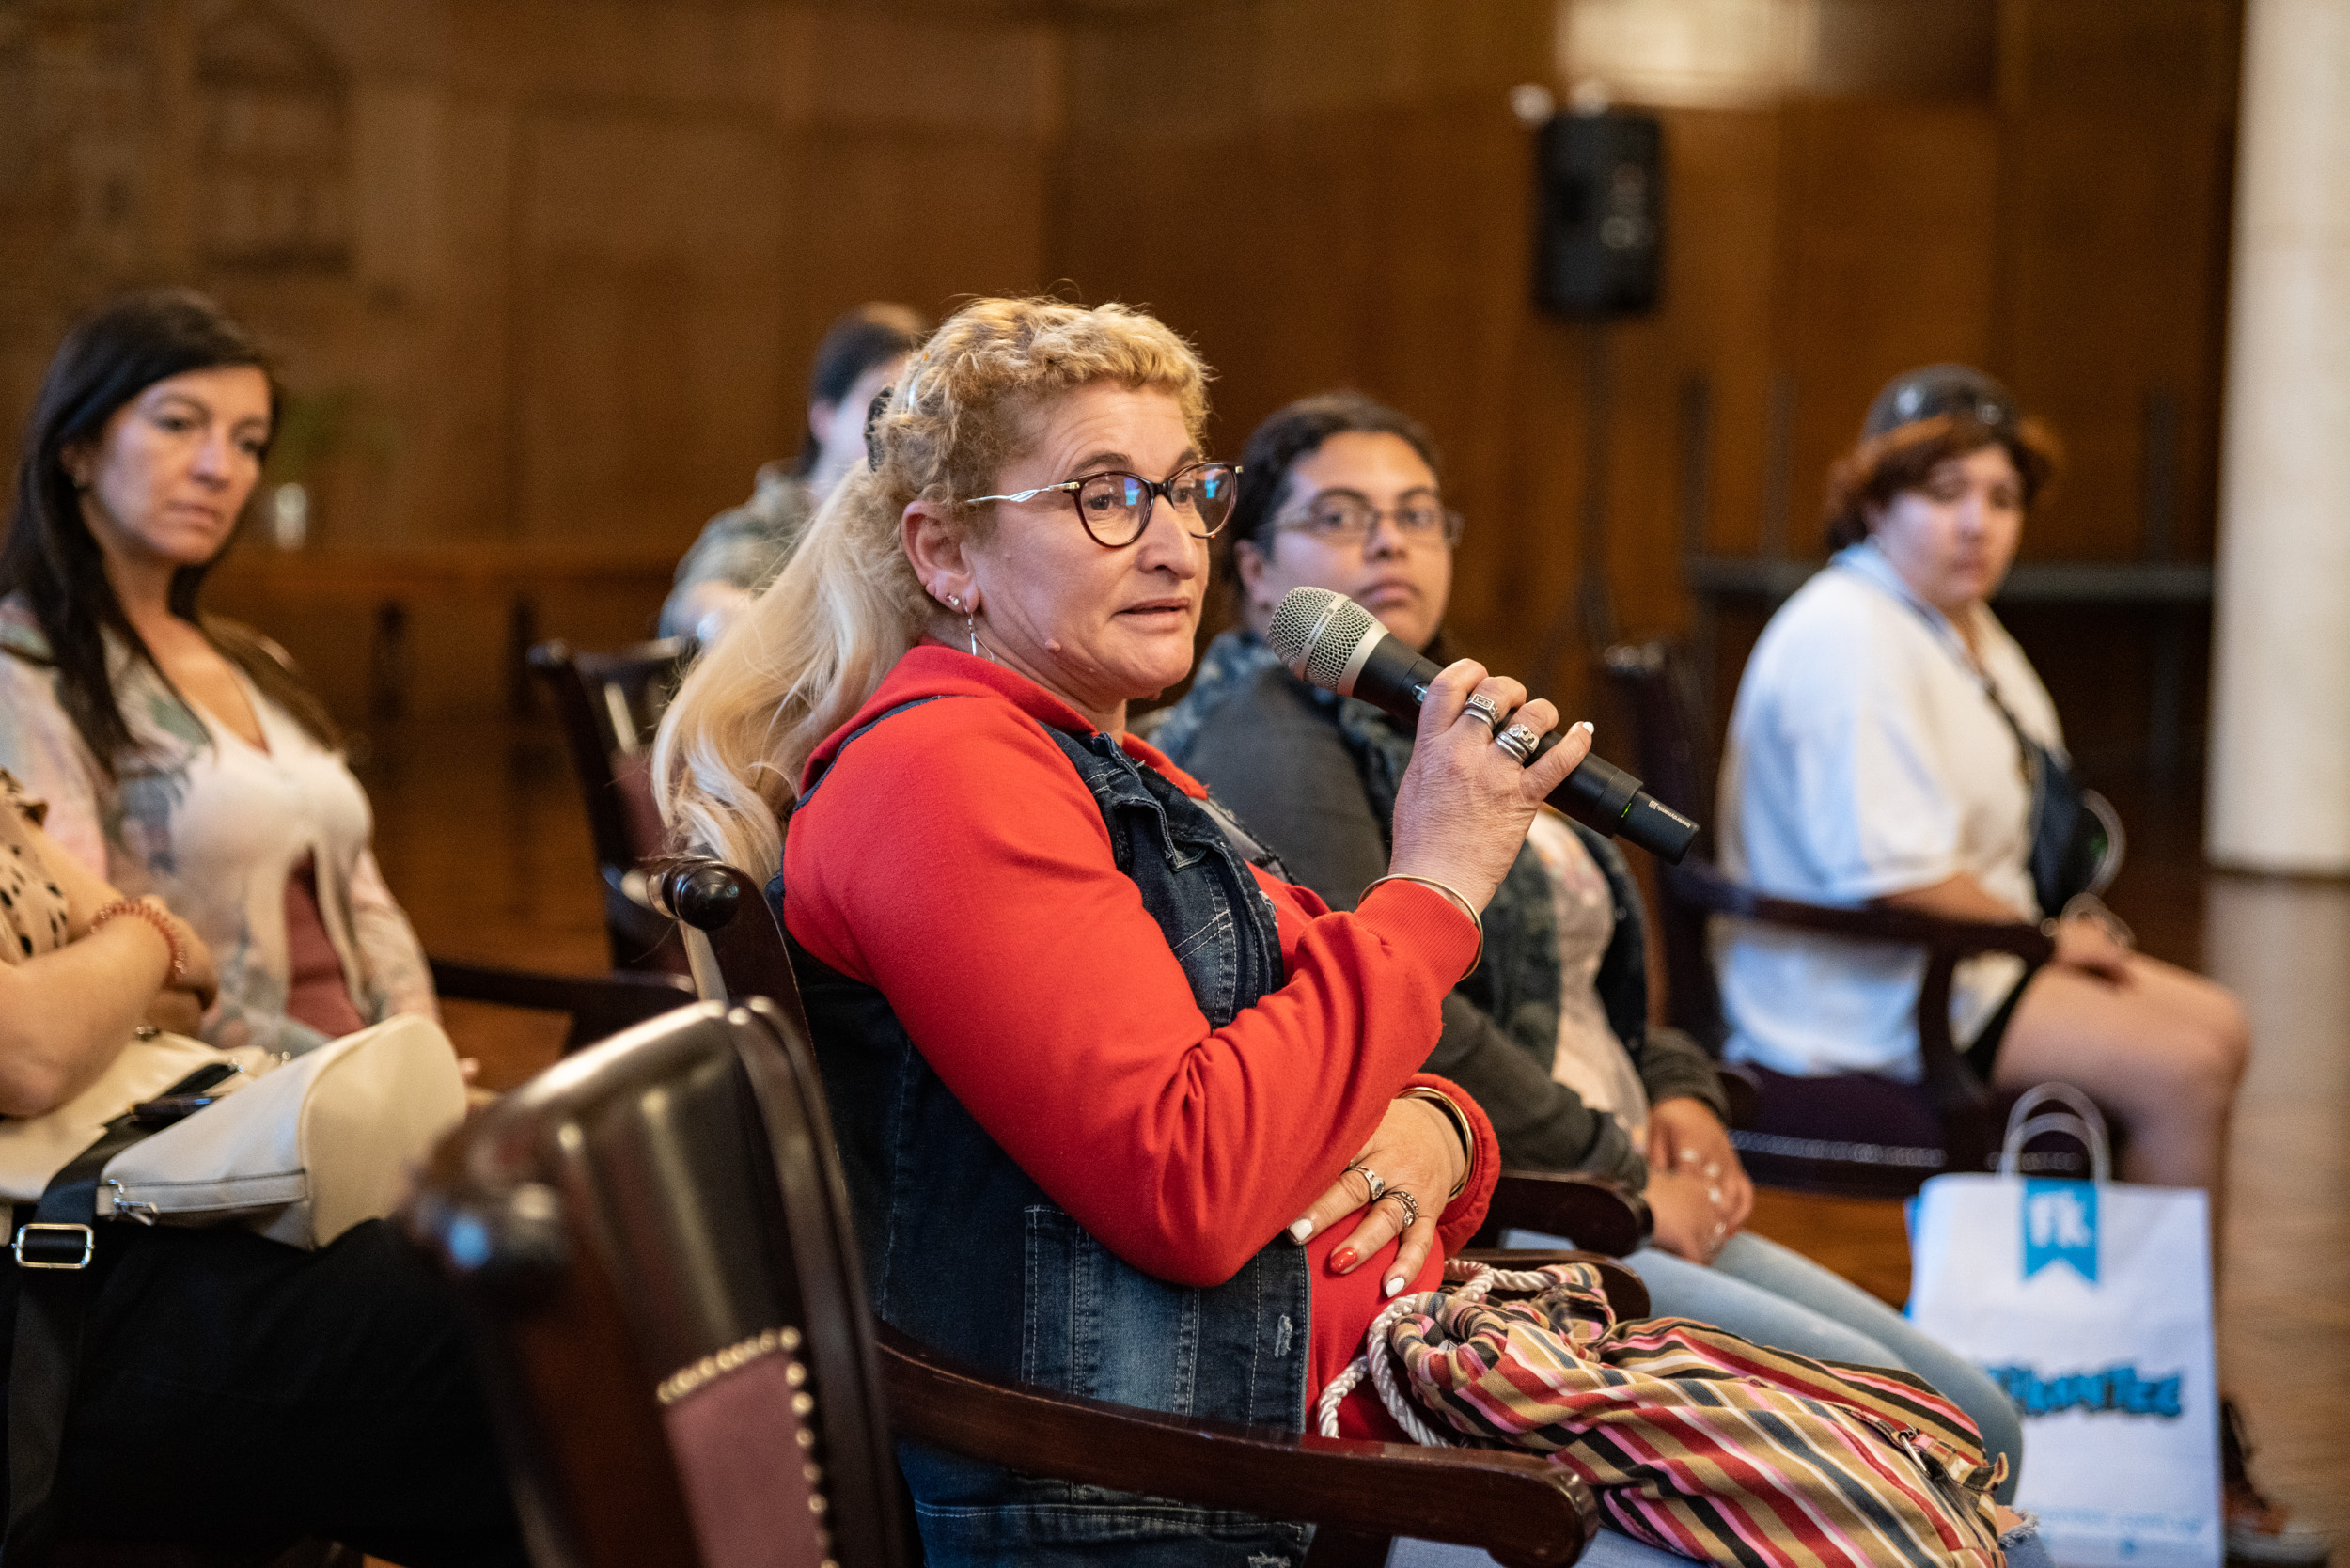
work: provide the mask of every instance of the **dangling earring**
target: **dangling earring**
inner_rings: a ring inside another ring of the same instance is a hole
[[[970,651],[974,657],[985,657],[977,640],[975,621],[973,612],[965,609],[958,595],[948,595],[947,601],[951,608],[962,615],[965,621]]]

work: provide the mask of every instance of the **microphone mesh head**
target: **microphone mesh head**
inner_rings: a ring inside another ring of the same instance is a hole
[[[1335,690],[1363,639],[1380,627],[1373,615],[1354,601],[1328,589],[1302,587],[1292,589],[1276,608],[1264,636],[1268,645],[1300,678],[1324,689]]]

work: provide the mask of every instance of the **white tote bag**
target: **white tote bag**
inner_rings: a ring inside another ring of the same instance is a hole
[[[1988,1371],[2024,1410],[2025,1457],[2016,1507],[2039,1513],[2048,1551],[2064,1568],[2219,1568],[2223,1555],[2212,1286],[2205,1193],[2111,1184],[2103,1123],[2092,1103],[2068,1085],[2035,1088],[2014,1107],[1998,1175],[1950,1174],[1927,1180],[1911,1211],[1912,1288],[1906,1312],[1920,1327]],[[2022,1146],[2048,1130],[2075,1131],[2092,1151],[2094,1182],[2040,1180],[2016,1173]],[[2069,1109],[2039,1110],[2053,1100]]]
[[[177,1225],[239,1224],[293,1247],[323,1247],[360,1220],[387,1215],[401,1197],[409,1168],[465,1113],[465,1091],[454,1052],[443,1030],[427,1018],[402,1014],[285,1060],[253,1051],[227,1052],[169,1033],[134,1041],[75,1099],[39,1118],[0,1121],[0,1200],[25,1205],[24,1220],[54,1175],[95,1141],[110,1121],[208,1065],[231,1064],[239,1071],[208,1092],[214,1102],[120,1151],[105,1165],[97,1193],[96,1217]]]

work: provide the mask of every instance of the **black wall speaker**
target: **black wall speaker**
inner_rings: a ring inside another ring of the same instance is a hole
[[[1606,317],[1646,312],[1658,303],[1664,203],[1661,122],[1653,116],[1609,109],[1597,114],[1557,113],[1541,128],[1539,141],[1535,298],[1543,308],[1578,317]]]

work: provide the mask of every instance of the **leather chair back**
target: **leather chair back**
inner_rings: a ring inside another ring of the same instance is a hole
[[[1608,648],[1602,660],[1609,683],[1631,724],[1634,769],[1657,799],[1703,824],[1690,855],[1709,862],[1714,855],[1715,760],[1699,719],[1693,686],[1674,650],[1663,640]],[[1707,912],[1682,895],[1677,880],[1660,866],[1656,882],[1660,931],[1668,980],[1668,1021],[1717,1054],[1727,1033],[1707,942]]]
[[[686,966],[665,920],[629,898],[620,886],[627,872],[666,852],[650,771],[650,739],[696,650],[691,639],[672,638],[635,644],[602,652],[580,651],[559,638],[532,646],[527,662],[546,690],[571,756],[606,892],[606,924],[615,969],[651,969],[684,974]]]
[[[484,1111],[442,1145],[408,1213],[407,1225],[478,1309],[493,1390],[535,1560],[544,1568],[819,1562],[874,1568],[908,1561],[907,1535],[848,1205],[798,1012],[761,999],[744,1009],[696,1003],[571,1058]],[[695,1401],[751,1374],[769,1378],[773,1387],[697,1413]]]

